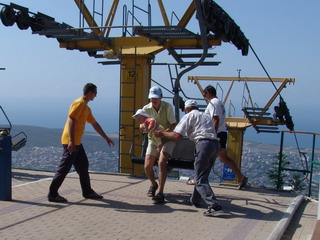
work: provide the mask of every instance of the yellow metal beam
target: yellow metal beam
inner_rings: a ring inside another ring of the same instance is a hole
[[[158,0],[158,3],[160,10],[165,26],[170,26],[170,24],[166,13],[165,8],[163,4],[162,0]]]
[[[253,125],[250,122],[249,123],[247,118],[235,117],[227,117],[226,120],[226,124],[229,130],[229,128],[247,128]]]
[[[230,94],[232,88],[235,81],[232,81],[230,86],[228,90],[224,100],[223,101],[224,106],[225,105]]]
[[[85,50],[90,49],[114,49],[116,53],[117,52],[122,48],[133,48],[137,47],[142,48],[155,47],[155,49],[162,49],[164,48],[160,46],[159,47],[157,42],[152,40],[150,41],[147,39],[143,37],[134,37],[130,38],[124,37],[117,37],[119,38],[114,38],[111,40],[111,44],[107,44],[107,43],[96,40],[81,40],[66,42],[60,42],[60,47],[62,48],[73,49]],[[150,50],[152,52],[156,50]]]
[[[195,79],[199,80],[203,80],[222,81],[228,81],[251,82],[271,82],[269,78],[255,77],[220,77],[202,76],[188,76],[188,80],[192,80],[191,81]],[[296,79],[292,78],[272,78],[272,81],[275,82],[281,82],[294,83]]]
[[[164,49],[156,46],[150,46],[148,47],[137,47],[136,51],[134,47],[122,47],[124,48],[120,49],[122,54],[123,55],[131,55],[135,54],[140,55],[147,55],[152,53],[155,54],[163,50]]]
[[[257,125],[267,125],[274,126],[283,125],[286,123],[280,123],[282,122],[275,121],[270,117],[269,119],[265,118],[261,118],[257,117],[257,118],[252,117],[252,124]]]
[[[113,44],[109,47],[114,50],[116,54],[120,54],[120,52],[123,54],[136,54],[140,55],[151,54],[155,54],[160,52],[164,50],[163,46],[159,46],[158,42],[153,40],[150,40],[144,37],[116,37],[118,38],[113,38],[112,43]]]
[[[126,54],[132,54],[136,51],[137,54],[155,54],[160,52],[168,48],[199,47],[203,46],[201,40],[195,39],[178,39],[167,41],[164,45],[160,45],[157,41],[148,39],[144,37],[116,37],[111,39],[111,43],[109,44],[96,40],[79,40],[71,42],[60,42],[60,48],[75,49],[83,50],[94,49],[113,49],[115,53],[120,53],[121,49],[125,50]],[[220,45],[222,41],[218,40],[210,40],[210,45]]]
[[[231,84],[229,88],[226,96],[223,102],[225,104],[233,86],[234,82],[238,81],[239,82],[270,82],[270,78],[252,77],[223,77],[203,76],[188,76],[188,81],[194,82],[198,87],[202,94],[203,90],[199,81],[201,80],[208,81],[231,81]],[[296,79],[292,78],[273,78],[272,81],[275,82],[280,82],[282,83],[280,87],[276,89],[275,93],[270,99],[264,108],[265,109],[267,110],[271,105],[286,85],[288,83],[294,83]]]
[[[112,39],[110,47],[114,48],[112,47],[118,48],[119,46],[126,47],[130,47],[134,46],[143,47],[157,46],[160,48],[164,49],[174,47],[172,48],[193,47],[199,47],[203,46],[201,40],[195,39],[175,39],[168,41],[162,45],[159,45],[158,41],[147,39],[149,38],[141,37],[114,37],[116,38],[112,38]],[[210,44],[215,45],[220,45],[222,41],[216,40],[212,40],[211,39]]]
[[[290,79],[285,79],[285,80],[277,90],[273,96],[271,98],[264,108],[265,109],[269,109],[269,108],[276,98],[280,93],[283,89],[284,88],[285,88],[287,83],[288,83]]]
[[[109,49],[106,44],[100,41],[96,40],[77,40],[79,41],[67,42],[60,42],[60,46],[61,48],[65,48],[71,50],[77,49],[81,50],[94,49]]]
[[[84,1],[80,0],[74,0],[79,9],[83,15],[89,27],[94,27],[91,29],[95,35],[102,35],[102,33],[98,27],[97,23],[95,22],[93,17],[88,9],[85,4]]]
[[[196,10],[195,2],[193,0],[185,13],[181,19],[178,24],[178,26],[182,27],[186,27],[190,20],[194,14]]]
[[[119,0],[114,0],[109,12],[109,14],[106,21],[105,26],[107,27],[112,26],[113,22],[116,12],[119,2]],[[110,33],[111,29],[112,28],[105,28],[103,31],[102,35],[106,37],[108,37]]]
[[[192,81],[199,86],[201,86],[199,82],[200,80],[207,81],[231,81],[231,84],[223,101],[224,104],[226,104],[228,98],[234,83],[235,82],[271,82],[270,78],[252,77],[224,77],[204,76],[188,76],[188,81]],[[292,78],[272,78],[273,83],[274,82],[282,83],[280,87],[278,88],[277,89],[275,93],[270,99],[264,108],[264,109],[268,109],[286,85],[288,83],[294,83],[296,79]],[[201,92],[203,91],[199,88]]]

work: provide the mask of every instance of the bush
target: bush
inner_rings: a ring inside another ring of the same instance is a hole
[[[283,172],[283,171],[280,172],[280,176],[278,176],[279,164],[279,160],[281,168],[286,166],[291,164],[290,163],[289,161],[286,161],[287,155],[283,154],[282,157],[282,159],[280,159],[280,153],[279,153],[274,157],[278,160],[274,162],[271,164],[276,165],[270,169],[267,173],[268,177],[272,183],[272,186],[276,188],[280,187],[279,188],[280,190],[283,186],[285,182],[285,178],[289,177],[288,176],[288,174]]]

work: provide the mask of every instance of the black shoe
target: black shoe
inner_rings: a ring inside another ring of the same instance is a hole
[[[204,216],[215,216],[223,212],[221,206],[219,205],[213,208],[208,208],[208,210],[204,212],[203,213]]]
[[[240,190],[246,187],[248,179],[247,177],[244,177],[242,181],[240,183],[238,187],[239,191]]]
[[[158,193],[157,195],[152,198],[152,200],[153,200],[155,204],[160,204],[165,202],[165,198],[163,193]]]
[[[154,197],[157,189],[158,189],[158,184],[155,186],[152,185],[152,187],[151,185],[147,193],[147,196],[150,197]]]
[[[102,199],[103,197],[103,196],[98,194],[95,192],[92,193],[87,195],[83,195],[84,198],[89,199]]]
[[[67,199],[63,197],[58,194],[56,197],[51,197],[53,196],[48,195],[48,201],[51,202],[64,203],[69,201]]]

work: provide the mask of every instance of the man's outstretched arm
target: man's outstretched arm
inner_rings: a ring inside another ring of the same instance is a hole
[[[156,137],[158,137],[163,138],[163,137],[173,140],[179,140],[182,136],[181,134],[174,132],[170,132],[162,130],[157,130],[159,131],[155,131],[154,133]]]
[[[110,147],[112,146],[112,147],[114,146],[114,142],[111,140],[103,130],[98,122],[93,123],[91,124],[95,130],[99,135],[105,139]]]

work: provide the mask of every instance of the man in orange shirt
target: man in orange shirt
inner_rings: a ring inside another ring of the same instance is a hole
[[[93,100],[97,94],[97,87],[91,83],[87,83],[83,89],[83,96],[75,100],[70,107],[68,116],[61,139],[61,142],[63,146],[63,155],[55,175],[49,189],[48,200],[51,202],[67,202],[67,199],[58,194],[58,190],[62,184],[66,176],[69,172],[72,166],[73,165],[79,175],[83,198],[96,199],[100,199],[104,197],[96,193],[91,187],[88,169],[89,169],[89,163],[84,149],[82,145],[81,140],[85,130],[85,125],[87,122],[91,124],[97,133],[103,137],[107,142],[109,146],[114,146],[113,142],[105,133],[99,124],[92,115],[91,110],[88,106],[88,102]]]

